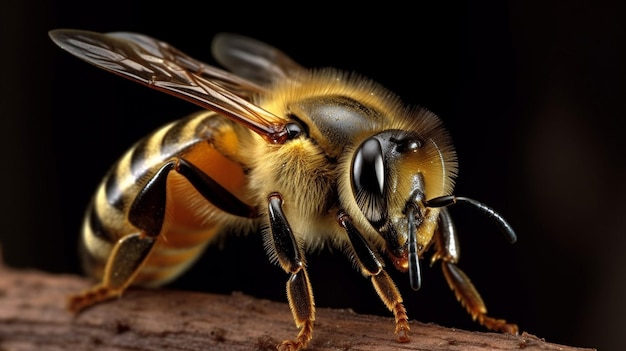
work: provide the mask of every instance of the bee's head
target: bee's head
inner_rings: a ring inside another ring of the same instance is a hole
[[[386,251],[395,267],[402,271],[409,271],[410,281],[413,288],[418,289],[420,285],[419,256],[431,243],[438,224],[441,208],[458,202],[468,204],[493,219],[503,232],[508,241],[512,243],[516,241],[516,235],[510,225],[497,213],[489,207],[473,199],[451,195],[453,184],[452,178],[456,173],[456,165],[454,153],[444,134],[411,132],[403,129],[394,129],[381,132],[365,139],[355,150],[351,168],[351,180],[352,192],[358,207],[369,224],[382,238]],[[454,235],[451,228],[442,228],[450,236]]]
[[[454,160],[454,153],[445,138],[443,148],[429,135],[398,129],[382,131],[366,139],[355,149],[351,169],[351,182],[353,195],[360,210],[373,229],[382,237],[386,251],[394,265],[400,270],[407,271],[409,264],[409,253],[410,229],[413,225],[418,251],[423,251],[430,242],[436,228],[439,209],[426,207],[426,199],[448,195],[452,189],[452,178],[456,171],[456,164]]]

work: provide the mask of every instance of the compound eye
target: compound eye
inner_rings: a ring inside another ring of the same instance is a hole
[[[370,222],[376,226],[383,220],[383,214],[385,211],[384,191],[385,187],[385,177],[383,153],[380,142],[375,138],[370,138],[362,143],[355,155],[352,165],[352,185],[356,200],[363,213]]]
[[[384,187],[384,170],[382,148],[378,140],[371,137],[361,145],[355,156],[352,173],[353,177],[354,187],[357,193],[361,191],[365,191],[370,194],[378,196],[382,196]]]

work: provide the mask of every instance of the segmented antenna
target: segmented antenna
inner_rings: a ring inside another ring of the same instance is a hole
[[[475,208],[493,220],[500,229],[506,238],[510,243],[514,243],[517,241],[517,237],[512,227],[502,216],[490,207],[480,202],[470,198],[464,197],[457,197],[453,195],[449,195],[438,197],[423,202],[426,207],[444,207],[458,203],[463,203]]]

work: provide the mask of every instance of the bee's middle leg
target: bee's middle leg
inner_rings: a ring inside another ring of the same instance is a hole
[[[287,292],[289,305],[295,322],[300,331],[295,340],[285,340],[278,347],[278,351],[295,351],[304,348],[312,338],[313,325],[315,313],[314,298],[305,265],[303,253],[297,242],[288,222],[282,210],[282,196],[276,192],[268,196],[270,224],[268,243],[273,250],[269,254],[275,257],[284,271],[291,274],[287,284]]]

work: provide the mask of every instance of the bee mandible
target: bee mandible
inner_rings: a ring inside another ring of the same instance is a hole
[[[434,248],[430,264],[440,261],[446,281],[468,313],[481,324],[491,330],[517,334],[517,325],[487,315],[485,304],[467,275],[457,266],[459,255],[457,233],[447,207],[456,203],[467,204],[493,219],[510,242],[517,241],[513,229],[495,210],[473,199],[452,195],[458,165],[452,142],[440,119],[426,108],[406,106],[396,95],[364,76],[329,68],[310,70],[303,68],[280,50],[250,38],[228,33],[217,34],[211,46],[215,59],[229,71],[197,61],[166,43],[141,34],[119,32],[103,34],[81,30],[61,29],[49,32],[53,41],[66,51],[98,67],[203,107],[202,111],[163,126],[131,147],[106,174],[86,210],[81,237],[82,263],[87,273],[101,282],[93,287],[69,298],[69,309],[76,312],[103,301],[118,297],[131,285],[159,286],[180,276],[220,234],[230,232],[261,233],[269,259],[288,273],[287,298],[299,334],[277,345],[280,351],[304,349],[313,337],[315,306],[305,253],[327,247],[340,248],[373,286],[383,303],[394,314],[397,341],[408,342],[410,330],[407,313],[399,290],[386,271],[386,263],[408,274],[409,285],[416,290],[421,286],[420,266],[427,250]]]

